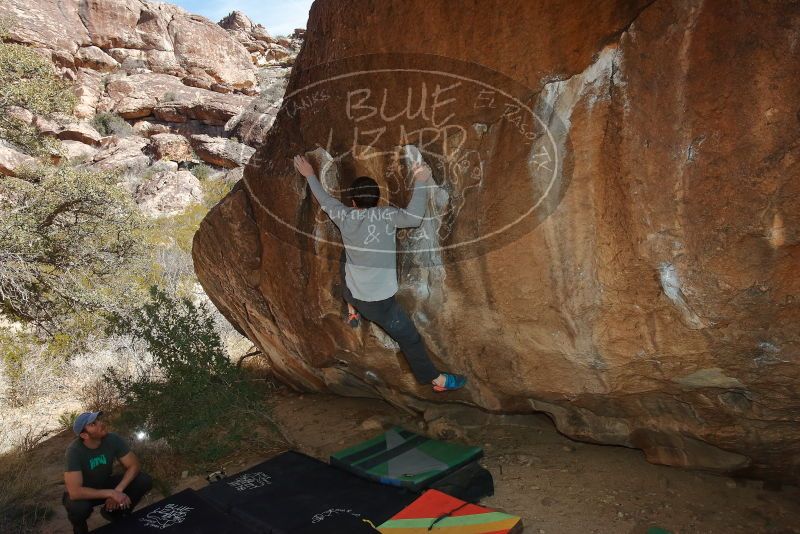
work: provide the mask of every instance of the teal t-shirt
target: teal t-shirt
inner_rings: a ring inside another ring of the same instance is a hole
[[[69,445],[66,451],[66,472],[81,471],[83,476],[83,486],[98,489],[105,488],[112,474],[114,460],[125,456],[130,450],[127,444],[119,435],[110,432],[102,439],[99,448],[93,449],[87,448],[79,437]]]

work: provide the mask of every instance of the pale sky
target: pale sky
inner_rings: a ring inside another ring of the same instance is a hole
[[[313,0],[160,0],[178,5],[192,13],[201,15],[216,23],[232,11],[241,11],[250,18],[253,22],[262,24],[272,36],[291,34],[295,28],[305,28],[309,10]]]

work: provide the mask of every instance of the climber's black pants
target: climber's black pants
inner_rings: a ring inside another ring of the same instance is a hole
[[[364,318],[378,325],[393,339],[398,343],[416,379],[419,384],[430,384],[432,380],[438,377],[439,373],[428,356],[421,337],[414,324],[393,296],[387,299],[378,301],[364,301],[354,298],[343,281],[343,296],[346,301],[353,305]]]

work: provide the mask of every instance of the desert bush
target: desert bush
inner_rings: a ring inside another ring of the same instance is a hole
[[[142,290],[137,288],[136,274],[142,272],[144,259],[150,253],[141,241],[148,224],[127,192],[116,184],[118,176],[114,173],[62,166],[56,167],[44,166],[21,173],[17,178],[8,177],[0,183],[0,311],[17,320],[37,324],[52,335],[66,318],[74,316],[76,311],[111,311],[127,305]]]
[[[172,296],[183,296],[188,297],[193,286],[197,281],[195,275],[191,254],[187,251],[182,249],[177,246],[160,246],[156,253],[156,261],[160,269],[160,282],[159,286]]]
[[[198,180],[203,181],[207,180],[213,173],[213,169],[204,163],[200,163],[192,167],[191,172]]]
[[[52,435],[53,431],[42,426],[31,426],[23,433],[19,437],[15,444],[16,450],[23,452],[28,452],[32,451]]]
[[[62,431],[71,431],[76,418],[80,413],[76,411],[68,411],[70,412],[65,412],[59,415],[58,420],[59,426]]]
[[[103,135],[116,135],[120,137],[127,137],[133,133],[132,127],[123,118],[116,114],[104,112],[96,115],[92,120],[92,124],[97,131]]]
[[[119,335],[128,335],[144,341],[155,363],[149,372],[132,379],[111,371],[105,376],[121,394],[125,405],[119,419],[122,425],[131,429],[144,429],[153,440],[165,439],[176,453],[201,463],[212,462],[234,450],[244,438],[249,427],[248,420],[260,417],[264,409],[260,394],[243,373],[226,356],[211,314],[204,305],[197,306],[187,299],[174,299],[160,289],[152,288],[150,302],[126,317],[116,315],[110,332]]]
[[[47,504],[41,498],[42,489],[48,485],[41,462],[34,461],[29,457],[30,453],[19,450],[0,455],[0,532],[11,534],[23,534],[39,532],[39,525],[52,516],[52,512]]]
[[[112,383],[102,377],[102,376],[88,381],[80,391],[80,398],[86,411],[99,411],[101,410],[105,412],[114,411],[120,406],[121,401],[119,392]]]
[[[56,393],[61,387],[61,379],[63,368],[63,360],[53,354],[49,348],[48,344],[40,342],[36,337],[28,333],[10,331],[6,329],[0,329],[0,362],[3,366],[3,374],[7,383],[2,402],[11,407],[19,407],[28,405],[42,397]]]
[[[222,200],[231,190],[233,186],[233,184],[223,179],[216,180],[209,180],[201,184],[203,189],[203,204],[207,210],[209,210]]]
[[[37,115],[49,116],[58,112],[70,113],[74,107],[76,100],[69,84],[56,76],[51,63],[31,48],[18,44],[1,42],[5,30],[0,27],[0,138],[10,141],[24,152],[33,155],[46,155],[58,144],[55,140],[40,136],[34,128],[15,118],[7,111],[13,107],[24,108]]]

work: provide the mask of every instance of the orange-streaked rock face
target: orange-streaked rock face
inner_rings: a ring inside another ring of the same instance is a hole
[[[208,215],[194,241],[195,266],[203,286],[222,312],[262,349],[279,377],[299,387],[380,396],[411,404],[411,397],[464,400],[490,410],[547,411],[563,433],[579,439],[641,448],[653,462],[797,481],[800,477],[800,235],[800,61],[800,3],[612,2],[585,3],[372,1],[317,1],[312,8],[306,40],[275,123],[236,189]],[[337,234],[291,166],[290,156],[307,151],[323,169],[323,184],[334,193],[362,173],[376,177],[392,203],[407,203],[402,144],[425,144],[438,188],[429,199],[430,233],[399,235],[400,299],[415,320],[438,366],[467,374],[468,390],[443,398],[417,386],[390,341],[373,325],[354,330],[343,323]],[[432,93],[456,73],[461,82],[436,102]],[[520,225],[505,225],[530,212]],[[519,114],[506,106],[516,100]]]

